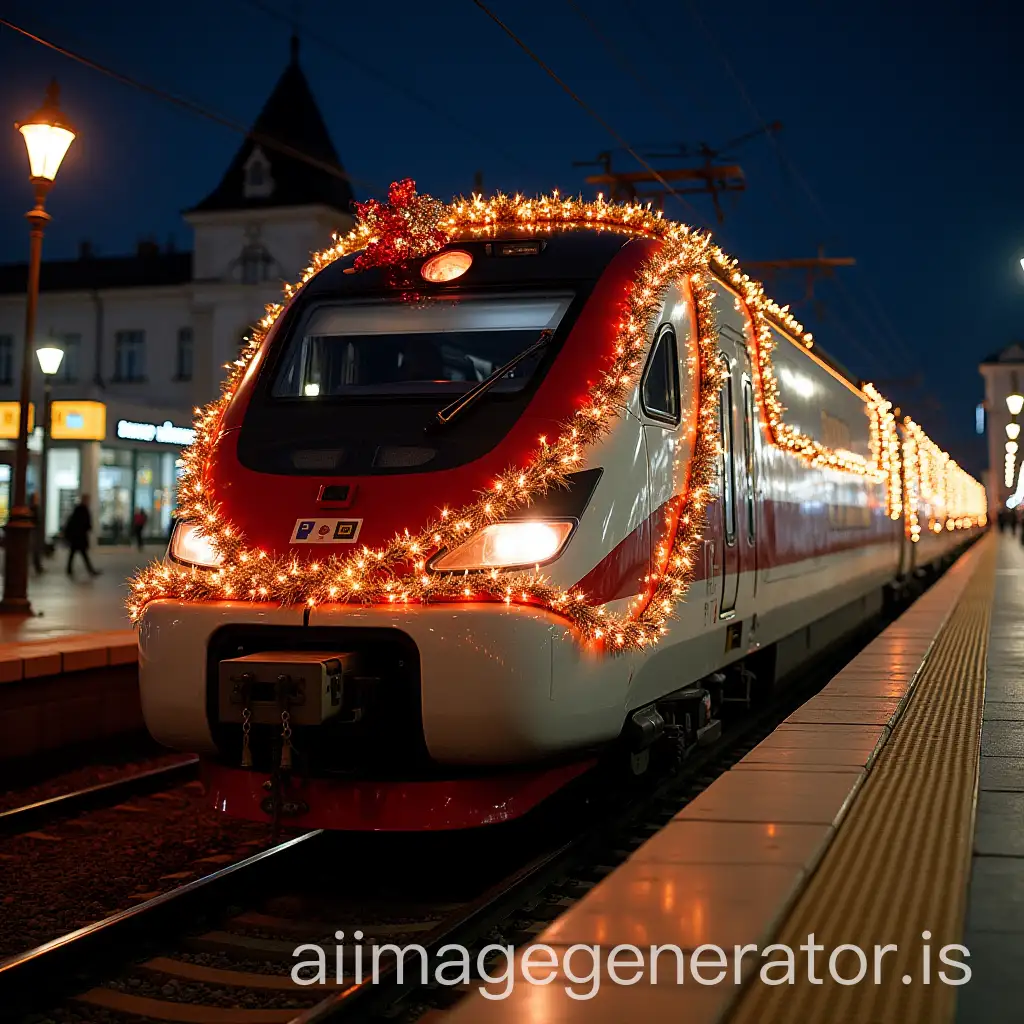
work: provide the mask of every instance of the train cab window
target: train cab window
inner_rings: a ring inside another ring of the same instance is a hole
[[[641,400],[643,411],[653,418],[676,425],[680,419],[680,394],[678,361],[675,332],[670,325],[664,325],[656,336],[642,381]]]
[[[733,455],[733,422],[732,418],[733,398],[732,377],[727,359],[722,358],[723,367],[728,374],[720,393],[720,434],[722,442],[722,461],[720,467],[723,481],[722,494],[725,541],[729,546],[736,542],[735,473]]]
[[[749,541],[753,542],[755,536],[756,518],[756,448],[755,443],[753,389],[751,380],[744,377],[743,386],[744,412],[744,438],[746,473],[747,536]]]
[[[272,393],[273,398],[317,400],[325,397],[418,394],[459,394],[468,390],[540,339],[543,330],[555,331],[572,302],[572,295],[520,295],[512,296],[436,299],[420,304],[380,301],[324,302],[314,306],[299,329],[293,334],[274,378]],[[540,351],[519,362],[491,391],[496,394],[520,391],[526,386],[544,356]]]

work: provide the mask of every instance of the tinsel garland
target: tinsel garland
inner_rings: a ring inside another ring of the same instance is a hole
[[[219,439],[222,415],[283,305],[270,306],[241,357],[231,365],[219,399],[197,413],[195,443],[183,454],[184,470],[179,486],[179,519],[193,522],[210,540],[223,562],[215,572],[155,562],[132,579],[128,611],[136,622],[149,602],[162,598],[272,602],[283,605],[386,604],[449,600],[495,600],[539,606],[561,615],[579,641],[613,651],[641,649],[657,642],[690,584],[719,456],[718,397],[722,383],[710,281],[712,266],[727,274],[744,296],[757,328],[756,381],[774,441],[813,463],[885,480],[888,472],[849,453],[833,452],[782,422],[783,410],[771,361],[772,339],[769,317],[812,344],[785,307],[777,307],[708,238],[643,206],[547,196],[460,199],[446,207],[416,193],[410,180],[392,185],[390,207],[366,203],[354,230],[314,257],[300,284],[285,288],[286,300],[329,263],[363,249],[354,266],[393,266],[412,256],[425,256],[455,238],[490,236],[510,228],[542,231],[576,229],[613,230],[661,241],[657,254],[643,265],[631,289],[605,373],[579,409],[551,440],[542,437],[532,459],[501,474],[479,498],[458,509],[442,509],[437,519],[416,531],[405,530],[381,548],[306,562],[247,547],[244,536],[222,514],[215,495],[203,488],[204,469]],[[590,604],[584,591],[557,587],[538,571],[446,575],[427,572],[426,563],[436,550],[458,546],[479,529],[501,520],[567,479],[583,462],[584,452],[603,437],[639,379],[660,309],[671,283],[686,277],[696,306],[699,361],[698,420],[685,491],[669,514],[668,543],[659,550],[660,562],[641,597],[624,616]]]
[[[869,383],[862,387],[868,397],[871,409],[870,428],[870,446],[875,464],[884,472],[887,484],[887,513],[892,520],[897,520],[902,516],[904,506],[901,467],[900,441],[892,404],[882,396],[874,385]]]

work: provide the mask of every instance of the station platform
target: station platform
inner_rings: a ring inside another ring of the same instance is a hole
[[[0,644],[57,639],[67,635],[126,630],[132,627],[125,604],[129,595],[127,580],[139,569],[163,555],[163,549],[154,544],[142,551],[126,546],[95,546],[89,551],[92,562],[102,575],[90,578],[80,560],[76,562],[74,576],[69,578],[66,571],[67,549],[58,548],[52,558],[44,559],[44,572],[40,576],[30,571],[28,582],[28,595],[35,614],[31,616],[15,615],[0,615]],[[0,548],[0,576],[2,576],[3,553]]]
[[[142,731],[144,726],[138,687],[138,634],[131,626],[125,606],[128,576],[158,553],[154,547],[143,552],[125,547],[93,549],[90,556],[102,575],[90,578],[79,565],[72,579],[66,573],[66,552],[46,561],[44,574],[29,576],[29,596],[35,615],[0,615],[0,776],[12,763]]]
[[[677,1024],[972,1024],[1023,1019],[1024,877],[1024,547],[992,530],[966,551],[935,585],[778,729],[677,814],[673,820],[517,954],[514,979],[488,986],[489,998],[475,989],[444,1016],[449,1023],[529,1021],[533,1024],[608,1024],[639,1020]]]

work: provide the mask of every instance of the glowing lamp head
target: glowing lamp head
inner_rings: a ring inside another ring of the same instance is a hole
[[[433,571],[441,572],[469,570],[524,568],[549,562],[561,553],[573,529],[573,521],[515,521],[492,524],[479,531],[465,543],[444,555],[431,566]]]
[[[1006,397],[1006,403],[1009,411],[1012,416],[1018,416],[1024,406],[1024,395],[1016,394],[1012,394]]]
[[[497,524],[489,538],[490,542],[485,549],[487,561],[497,565],[527,564],[546,561],[558,551],[565,535],[564,527],[541,522]]]
[[[217,569],[224,561],[216,551],[210,539],[199,532],[193,524],[180,520],[175,526],[169,546],[169,554],[174,560],[184,564],[206,569]]]
[[[421,276],[426,280],[433,283],[442,283],[453,280],[464,275],[471,265],[473,261],[471,254],[460,249],[442,253],[431,258],[424,263],[421,269]]]
[[[47,376],[54,376],[58,371],[62,361],[64,353],[64,349],[54,346],[47,346],[36,349],[36,354],[42,373]]]
[[[1011,440],[1015,440],[1019,437],[1021,426],[1017,423],[1010,423],[1005,426],[1007,437]]]
[[[61,163],[76,135],[75,131],[58,108],[58,87],[55,79],[49,86],[43,106],[24,122],[18,123],[16,127],[24,137],[29,159],[32,180],[52,183]]]

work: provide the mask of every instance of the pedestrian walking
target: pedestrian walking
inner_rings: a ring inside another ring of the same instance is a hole
[[[93,527],[89,504],[90,498],[89,494],[83,494],[69,517],[64,529],[64,535],[69,547],[69,554],[67,568],[67,574],[73,577],[73,562],[76,554],[81,554],[83,560],[90,575],[95,577],[101,573],[94,568],[88,555],[89,539]]]
[[[136,541],[139,550],[143,551],[143,532],[148,521],[148,517],[144,509],[138,508],[134,514],[132,526],[132,534]]]
[[[32,558],[35,572],[38,576],[44,572],[41,560],[41,554],[45,539],[42,535],[44,528],[41,518],[37,495],[34,491],[29,498],[29,507],[33,523],[31,538]]]

